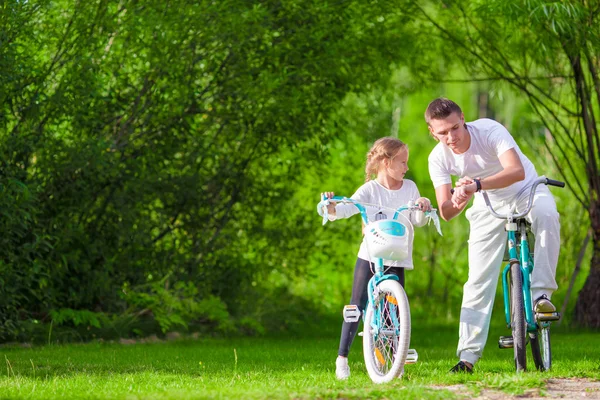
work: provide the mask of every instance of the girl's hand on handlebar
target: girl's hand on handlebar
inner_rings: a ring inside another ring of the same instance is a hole
[[[336,211],[335,207],[337,203],[331,200],[327,206],[327,210],[328,214],[334,216],[336,215]],[[325,199],[323,198],[330,199],[334,197],[334,192],[324,192],[322,193],[321,194],[321,200]]]
[[[431,201],[428,199],[424,197],[421,197],[416,200],[415,204],[418,205],[420,210],[426,212],[427,212],[431,211],[432,207],[431,206]]]

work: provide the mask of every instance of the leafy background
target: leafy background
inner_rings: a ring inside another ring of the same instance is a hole
[[[467,119],[494,117],[507,126],[541,173],[560,179],[545,127],[526,99],[502,80],[473,80],[474,73],[420,14],[421,7],[410,1],[373,2],[269,1],[254,4],[241,1],[103,1],[85,2],[40,0],[3,3],[0,22],[0,341],[75,340],[143,335],[173,331],[197,331],[207,334],[259,334],[296,331],[324,325],[338,326],[340,307],[349,299],[353,267],[360,239],[359,220],[342,221],[322,227],[314,207],[324,189],[348,196],[364,181],[364,157],[372,142],[383,135],[399,136],[410,148],[409,178],[415,180],[423,195],[435,199],[427,171],[427,157],[435,142],[428,134],[422,114],[430,99],[446,95],[463,106]],[[416,238],[414,271],[407,273],[407,288],[413,314],[422,320],[456,320],[466,273],[467,222],[462,218],[443,224],[444,236],[439,238],[432,227],[420,229]],[[556,295],[557,305],[563,302],[589,224],[586,213],[569,190],[554,190],[562,217],[563,248],[557,278],[561,289]],[[574,286],[576,294],[589,272],[590,245]],[[446,10],[432,3],[426,10],[442,15]],[[572,300],[565,318],[571,318]]]

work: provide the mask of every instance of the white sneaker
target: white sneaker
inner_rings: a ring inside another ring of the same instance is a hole
[[[336,360],[336,378],[339,380],[343,380],[347,379],[350,375],[350,371],[348,363],[348,359],[345,357],[338,357]]]

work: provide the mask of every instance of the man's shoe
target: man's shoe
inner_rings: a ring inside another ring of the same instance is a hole
[[[536,299],[534,308],[534,312],[537,313],[552,313],[556,312],[556,308],[551,302],[545,294]]]
[[[556,321],[560,319],[560,314],[556,311],[556,307],[552,304],[545,294],[536,299],[534,305],[535,317],[537,321]]]
[[[465,362],[461,361],[460,361],[449,371],[452,373],[467,373],[472,374],[473,372],[473,367],[469,367]]]
[[[336,378],[339,380],[343,380],[347,379],[350,375],[350,371],[348,363],[348,359],[345,357],[338,357],[336,360]]]

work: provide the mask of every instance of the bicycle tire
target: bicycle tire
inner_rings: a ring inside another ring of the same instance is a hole
[[[371,380],[375,383],[383,383],[388,382],[403,373],[410,342],[410,311],[407,297],[403,288],[396,280],[385,280],[377,286],[377,296],[374,300],[374,306],[368,305],[365,315],[363,339],[363,350],[366,368]],[[379,331],[373,330],[372,325],[379,326]],[[393,322],[397,319],[397,324]]]
[[[531,349],[535,366],[540,371],[547,371],[551,369],[552,363],[550,332],[550,326],[542,326],[540,325],[537,331],[530,336]]]
[[[526,370],[526,336],[527,330],[524,310],[523,287],[522,274],[520,264],[516,262],[511,264],[510,272],[511,278],[511,323],[513,339],[514,355],[515,367],[518,372]]]

